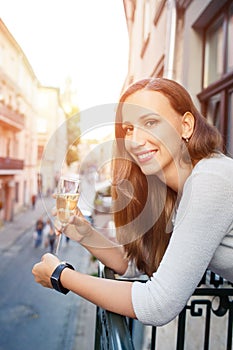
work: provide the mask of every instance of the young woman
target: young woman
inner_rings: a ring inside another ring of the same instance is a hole
[[[208,124],[195,107],[187,91],[175,81],[159,78],[142,80],[130,86],[122,96],[117,111],[115,132],[116,138],[113,165],[113,180],[114,216],[119,244],[112,243],[102,236],[79,214],[73,217],[65,232],[70,238],[79,242],[106,265],[121,275],[130,276],[144,271],[149,277],[147,283],[106,280],[86,275],[60,265],[59,259],[51,254],[45,254],[40,262],[34,266],[32,271],[36,281],[46,287],[69,290],[108,310],[138,319],[144,323],[157,326],[165,324],[178,315],[197,286],[207,268],[233,283],[233,160],[222,153],[222,140],[217,130]]]

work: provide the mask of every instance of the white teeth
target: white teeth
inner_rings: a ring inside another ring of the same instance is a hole
[[[155,151],[150,151],[150,152],[139,155],[138,154],[138,159],[141,160],[145,159],[149,157],[155,153]]]

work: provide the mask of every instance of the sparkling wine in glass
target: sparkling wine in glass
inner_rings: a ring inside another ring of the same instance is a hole
[[[75,214],[80,193],[80,181],[78,178],[66,176],[62,176],[58,183],[56,197],[56,201],[57,217],[61,225],[61,232],[69,221],[70,217]],[[58,243],[56,249],[56,254],[58,254],[59,249],[61,242],[62,232],[59,237]]]

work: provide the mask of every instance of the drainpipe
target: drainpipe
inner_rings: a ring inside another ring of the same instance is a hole
[[[168,12],[167,21],[167,32],[166,45],[166,49],[165,58],[166,56],[165,70],[164,74],[166,78],[170,79],[174,79],[174,61],[175,53],[176,31],[177,15],[176,4],[176,0],[168,0],[167,3],[167,14]]]

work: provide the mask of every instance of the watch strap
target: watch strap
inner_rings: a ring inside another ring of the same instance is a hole
[[[73,270],[74,270],[74,267],[70,264],[66,262],[61,262],[55,269],[52,274],[50,278],[51,283],[54,289],[63,294],[67,294],[69,291],[70,290],[62,286],[60,279],[61,274],[62,272],[65,268],[69,268]]]

